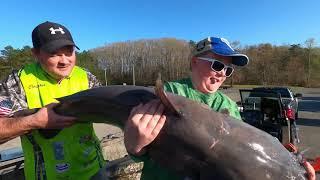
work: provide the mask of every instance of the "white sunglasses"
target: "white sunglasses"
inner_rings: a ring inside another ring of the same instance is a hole
[[[211,69],[216,72],[221,72],[223,69],[225,72],[226,77],[230,77],[234,70],[234,68],[230,66],[226,65],[222,62],[218,60],[212,58],[196,57],[199,59],[211,62]]]

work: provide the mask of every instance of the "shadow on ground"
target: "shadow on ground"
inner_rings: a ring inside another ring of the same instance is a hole
[[[320,97],[304,97],[299,103],[299,111],[303,111],[316,112],[320,112]]]
[[[320,127],[320,119],[312,119],[300,118],[296,121],[297,125],[307,126]]]

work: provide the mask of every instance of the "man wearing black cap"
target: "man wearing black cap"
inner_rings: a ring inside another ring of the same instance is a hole
[[[26,179],[90,179],[104,164],[98,140],[94,132],[92,124],[74,124],[75,118],[58,115],[53,110],[57,98],[65,96],[93,87],[100,86],[100,84],[94,76],[89,72],[75,65],[76,61],[75,50],[76,46],[68,29],[60,24],[49,22],[45,22],[36,26],[32,33],[32,39],[33,45],[32,52],[37,62],[25,66],[17,72],[10,74],[6,80],[2,82],[0,89],[0,102],[1,108],[6,110],[1,112],[0,119],[0,142],[4,142],[21,135],[21,141],[24,154],[24,167]],[[32,115],[20,118],[15,118],[11,117],[14,112],[23,109],[28,109],[41,108],[38,112]]]
[[[191,77],[173,82],[169,82],[164,85],[165,90],[205,104],[212,108],[213,110],[226,113],[241,121],[241,117],[236,103],[218,90],[218,89],[226,79],[226,78],[231,76],[234,70],[233,65],[240,66],[248,65],[249,59],[246,55],[234,51],[227,40],[223,38],[213,37],[209,37],[197,43],[191,59]],[[125,144],[128,151],[131,154],[135,157],[144,161],[144,167],[142,173],[141,179],[166,180],[184,179],[184,178],[156,164],[147,157],[145,147],[153,141],[159,133],[165,122],[166,118],[163,114],[164,108],[162,104],[158,101],[153,101],[144,105],[140,105],[132,110],[130,119],[129,118],[125,128]]]

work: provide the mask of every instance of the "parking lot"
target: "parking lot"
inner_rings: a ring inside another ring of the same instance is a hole
[[[305,156],[309,158],[313,158],[317,156],[320,156],[320,145],[319,141],[320,137],[320,89],[315,89],[312,91],[307,91],[303,93],[303,97],[300,102],[299,109],[299,118],[297,122],[299,129],[301,139],[300,150],[302,151],[306,150],[305,155]]]

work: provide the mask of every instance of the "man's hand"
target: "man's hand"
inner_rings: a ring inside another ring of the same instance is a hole
[[[31,124],[32,124],[34,128],[39,129],[61,129],[65,127],[69,127],[74,124],[76,118],[74,117],[64,116],[56,114],[53,110],[53,108],[58,104],[54,103],[52,103],[42,108],[36,113],[33,116]]]
[[[310,163],[306,161],[305,163],[304,161],[304,166],[307,172],[308,180],[316,180],[315,170]]]
[[[145,151],[144,147],[150,144],[157,136],[165,123],[166,117],[163,113],[164,111],[164,107],[159,100],[153,100],[144,105],[139,105],[133,108],[124,129],[124,141],[127,151],[132,154],[137,155],[142,155]]]

